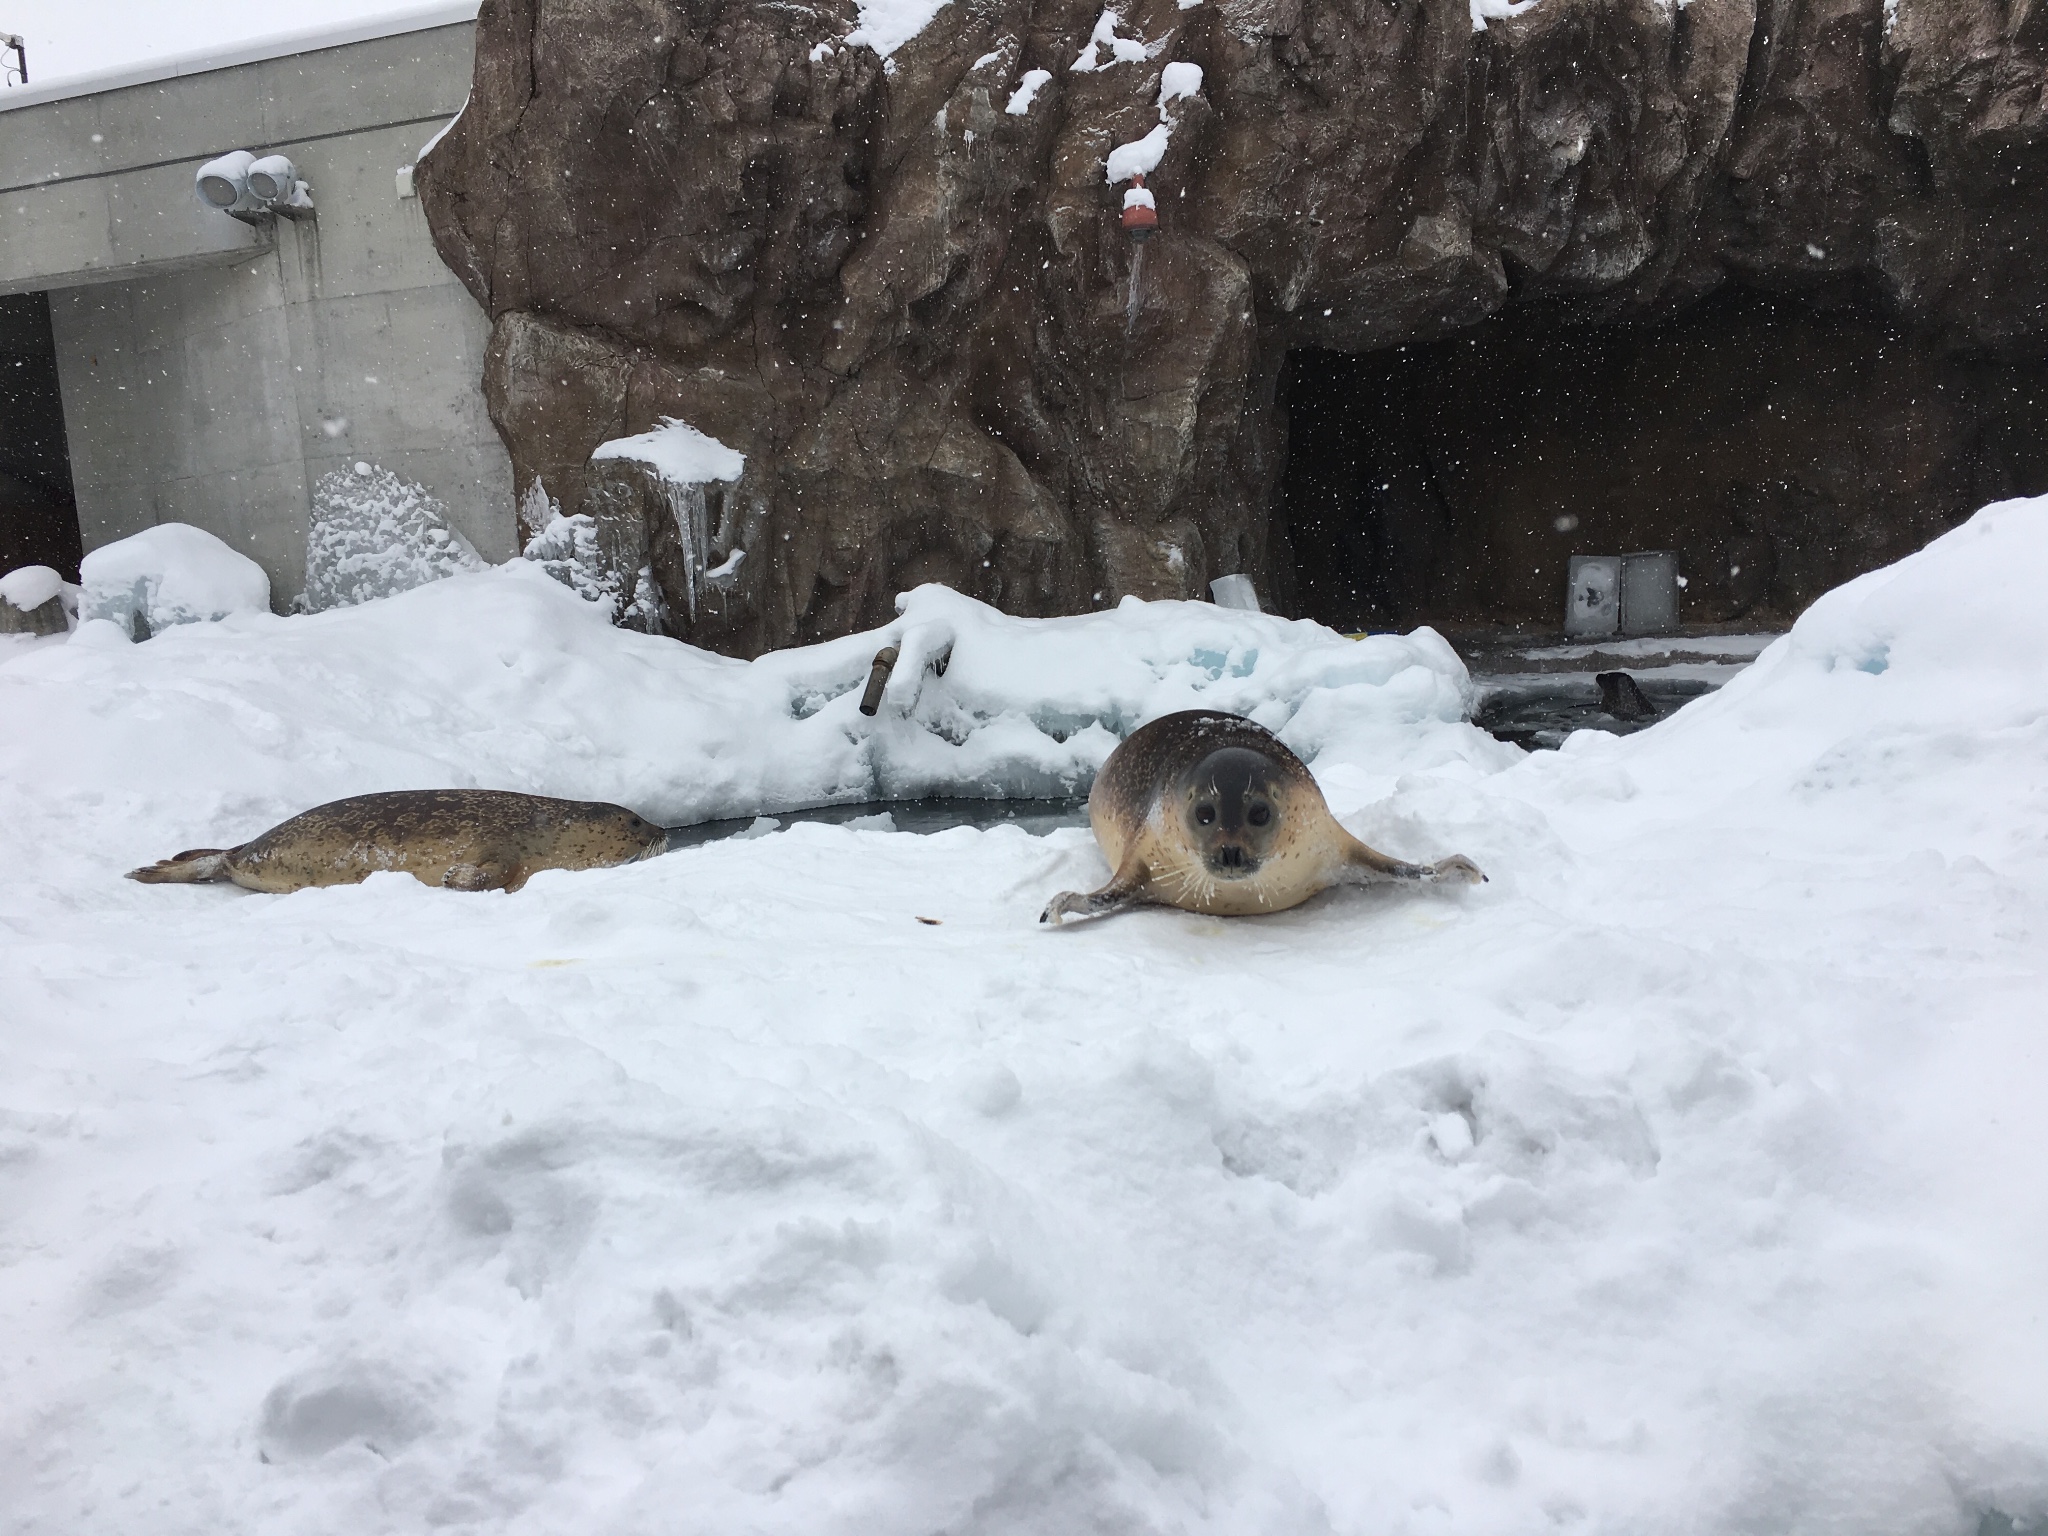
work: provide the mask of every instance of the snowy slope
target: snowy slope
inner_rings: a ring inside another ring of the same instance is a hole
[[[0,1315],[0,1527],[10,1531],[1067,1532],[1972,1532],[1987,1511],[2048,1522],[2048,1212],[2044,955],[2048,957],[2048,503],[2011,503],[1824,600],[1735,684],[1648,732],[1525,759],[1440,716],[1462,679],[1417,656],[1377,681],[1268,676],[1348,825],[1390,852],[1471,855],[1495,878],[1471,892],[1344,891],[1278,917],[1227,922],[1152,911],[1048,933],[1031,921],[1046,895],[1102,876],[1087,834],[956,830],[932,838],[814,826],[611,871],[542,875],[517,896],[438,893],[401,877],[280,898],[122,883],[120,869],[353,786],[467,779],[625,796],[664,760],[739,793],[718,755],[754,745],[685,731],[671,646],[595,626],[539,582],[472,576],[314,619],[237,618],[128,647],[87,630],[0,663]],[[649,700],[637,755],[617,749],[620,689]],[[1112,694],[1137,642],[1102,631],[1093,649]],[[995,686],[958,644],[943,684]]]

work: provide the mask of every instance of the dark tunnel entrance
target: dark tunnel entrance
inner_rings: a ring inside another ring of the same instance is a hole
[[[1666,321],[1599,326],[1567,325],[1536,309],[1517,309],[1438,342],[1355,355],[1305,349],[1289,354],[1281,385],[1288,446],[1278,511],[1294,583],[1292,611],[1349,631],[1430,623],[1449,630],[1560,631],[1570,556],[1670,549],[1679,554],[1681,625],[1781,627],[1829,586],[1908,554],[1991,499],[2048,490],[2048,368],[2040,361],[1954,352],[1902,330],[1867,298],[1790,298],[1729,289]]]
[[[76,581],[82,551],[47,294],[0,295],[0,575],[25,565],[50,565],[68,580]]]

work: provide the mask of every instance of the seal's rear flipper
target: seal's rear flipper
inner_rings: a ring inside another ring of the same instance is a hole
[[[525,882],[525,871],[511,871],[503,864],[494,861],[482,863],[460,862],[451,865],[444,874],[440,883],[444,888],[463,891],[515,890]]]
[[[227,869],[227,860],[233,849],[196,849],[182,852],[170,858],[128,872],[127,878],[144,883],[202,883],[228,881],[231,877]]]

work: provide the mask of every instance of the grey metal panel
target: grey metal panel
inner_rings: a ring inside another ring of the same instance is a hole
[[[1648,551],[1620,556],[1620,629],[1624,635],[1656,635],[1674,632],[1678,627],[1678,561],[1676,551]]]
[[[1603,637],[1615,635],[1620,630],[1621,557],[1608,555],[1576,556],[1569,559],[1564,629],[1568,636]]]

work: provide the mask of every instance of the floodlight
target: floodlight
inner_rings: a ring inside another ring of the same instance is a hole
[[[298,173],[292,161],[282,154],[272,154],[256,160],[247,167],[246,180],[250,192],[258,199],[267,204],[290,202],[298,183]]]
[[[199,169],[196,179],[196,192],[201,200],[212,207],[226,211],[235,209],[238,204],[243,204],[249,192],[249,173],[257,158],[248,150],[235,150],[208,162]]]

